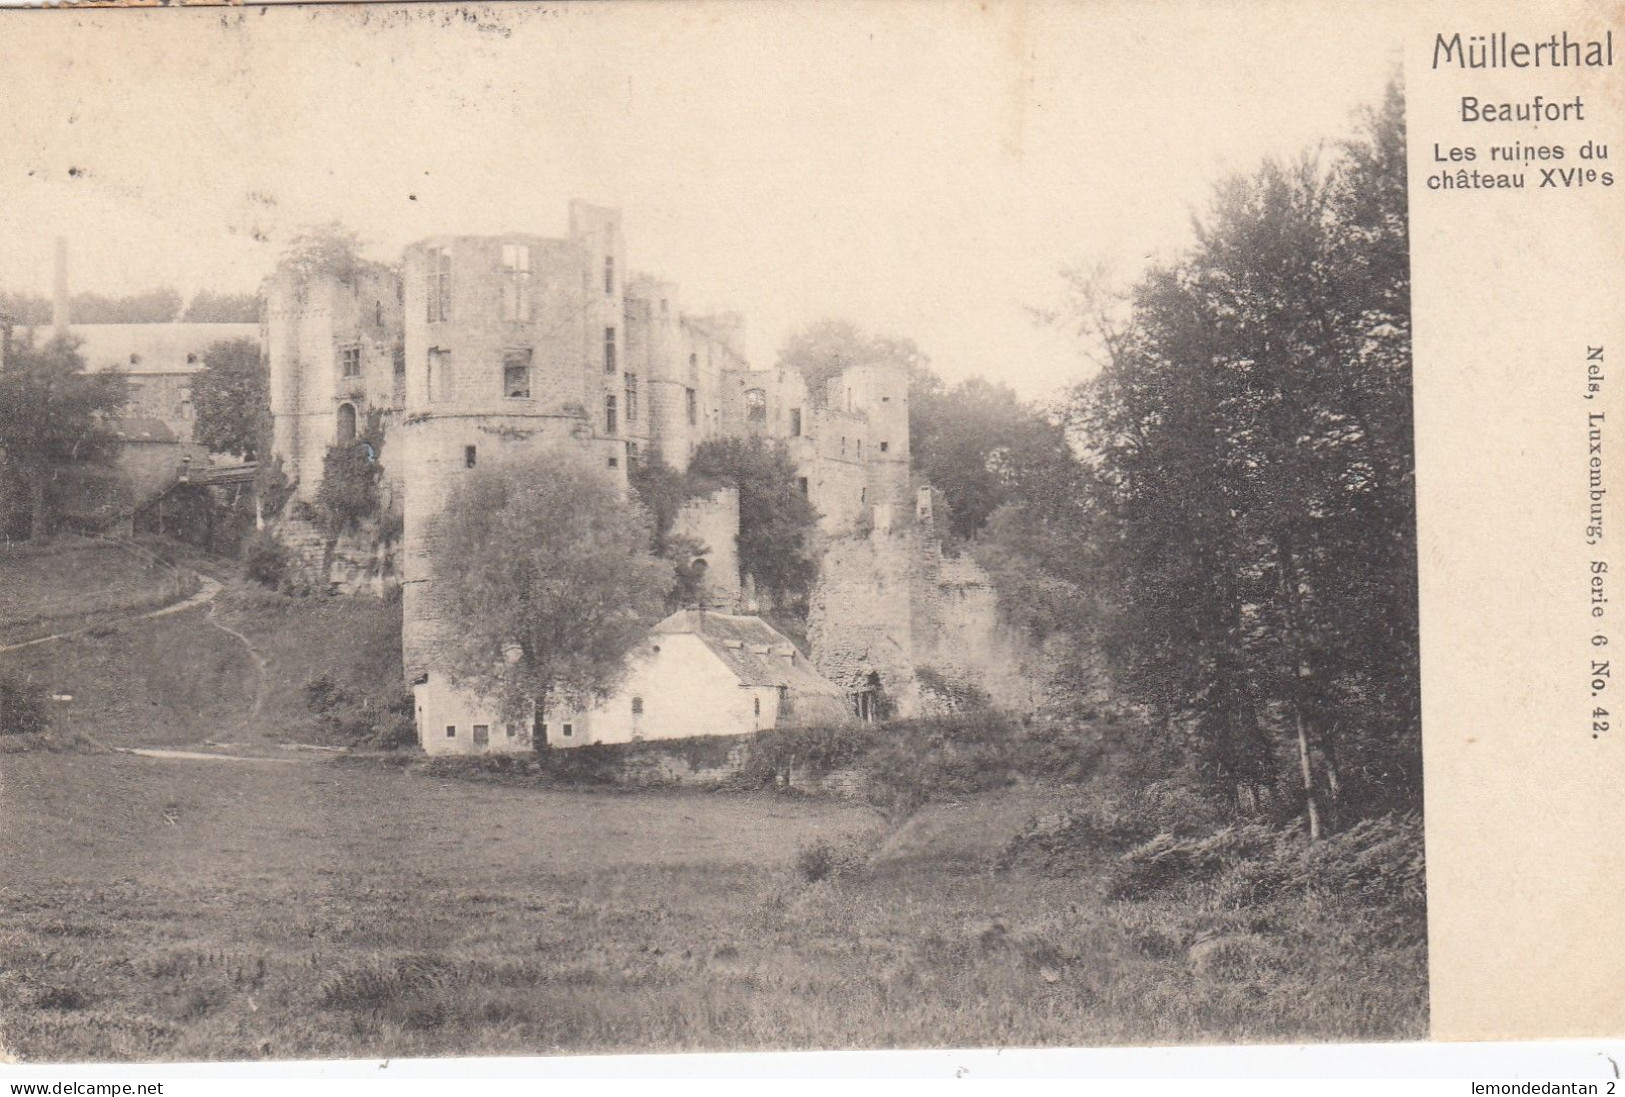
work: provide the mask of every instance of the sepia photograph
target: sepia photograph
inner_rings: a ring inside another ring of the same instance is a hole
[[[0,11],[0,866],[0,1056],[19,1064],[1409,1041],[1430,1035],[1406,89],[1400,33],[1352,5],[1102,3],[291,4],[233,8]]]

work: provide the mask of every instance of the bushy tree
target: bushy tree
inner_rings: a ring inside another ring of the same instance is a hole
[[[738,550],[741,572],[754,578],[759,590],[771,597],[778,608],[802,614],[818,569],[810,542],[819,516],[800,489],[796,467],[783,443],[752,437],[713,439],[698,446],[690,463],[689,476],[738,487],[740,509]]]
[[[246,461],[255,461],[268,447],[270,424],[268,372],[257,342],[247,339],[220,340],[206,348],[203,357],[204,367],[192,378],[192,394],[196,417],[194,429],[197,440],[217,452],[236,455]]]
[[[260,316],[260,302],[258,296],[252,293],[218,293],[208,290],[200,290],[187,304],[181,319],[187,322],[210,323],[252,323],[258,321]]]
[[[1411,443],[1409,282],[1402,94],[1397,85],[1329,166],[1307,159],[1225,182],[1188,255],[1148,273],[1130,295],[1125,322],[1098,333],[1106,357],[1102,373],[1072,394],[1068,423],[1086,459],[1068,504],[1048,495],[992,520],[998,550],[1041,574],[1017,597],[1036,627],[1066,630],[1097,645],[1119,693],[1165,717],[1201,771],[1250,800],[1271,792],[1305,813],[1312,834],[1365,815],[1420,805],[1414,487]]]
[[[119,443],[112,424],[127,402],[127,381],[119,372],[86,373],[73,336],[57,336],[40,345],[26,336],[14,339],[10,355],[0,373],[0,448],[6,455],[5,467],[16,489],[29,500],[30,538],[38,540],[48,534],[55,503],[55,488],[62,478],[76,468],[113,461]]]
[[[1061,426],[1018,397],[1009,387],[974,377],[951,388],[921,382],[911,387],[910,430],[913,467],[941,493],[948,506],[948,529],[956,538],[970,539],[980,532],[996,508],[1042,490],[1073,461]]]
[[[904,365],[913,373],[927,373],[927,358],[912,341],[903,338],[866,333],[850,322],[842,319],[825,319],[808,324],[790,335],[779,351],[778,367],[796,369],[806,381],[811,401],[815,406],[827,406],[827,386],[829,381],[851,366],[880,362],[895,362]]]
[[[469,471],[451,495],[432,532],[438,546],[433,565],[433,591],[454,626],[447,654],[453,679],[500,703],[515,718],[534,705],[575,707],[612,689],[624,669],[625,656],[661,614],[673,580],[673,566],[650,553],[650,517],[635,500],[625,499],[605,473],[572,451],[556,450],[500,470],[484,468]]]

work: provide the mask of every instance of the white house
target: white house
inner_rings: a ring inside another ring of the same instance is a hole
[[[840,690],[817,673],[805,655],[786,637],[759,618],[693,609],[680,611],[661,621],[628,657],[629,666],[619,688],[582,712],[550,712],[543,721],[512,725],[479,715],[486,708],[469,697],[454,705],[450,690],[430,693],[422,682],[417,687],[420,741],[428,754],[505,752],[531,750],[538,734],[552,747],[739,734],[786,725],[839,723],[852,719],[851,709]]]

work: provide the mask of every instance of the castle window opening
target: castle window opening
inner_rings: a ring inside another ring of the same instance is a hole
[[[697,367],[697,353],[691,352],[689,356],[689,367],[691,371],[695,370]]]
[[[626,374],[624,379],[626,388],[625,395],[626,402],[625,407],[626,422],[631,423],[637,421],[638,411],[638,379],[636,374]]]
[[[856,454],[860,459],[862,456],[862,447],[863,443],[861,438],[856,441]]]
[[[517,726],[512,723],[505,724],[505,737],[508,739],[515,739],[517,735]]]
[[[532,348],[517,348],[504,351],[503,390],[507,398],[531,398],[531,377],[533,354]]]
[[[753,708],[755,716],[760,717],[761,713],[761,701],[760,696],[753,698]]]
[[[881,396],[881,403],[890,403],[890,397],[888,396]]]
[[[607,460],[607,467],[613,469],[619,468],[619,457],[611,455]]]
[[[745,391],[745,404],[746,420],[750,422],[766,422],[766,392],[762,389],[757,388]]]
[[[340,355],[342,377],[351,378],[359,376],[361,372],[361,354],[359,345],[341,347]]]
[[[612,374],[616,372],[617,365],[616,342],[616,329],[612,326],[606,326],[604,337],[604,368],[606,373]]]
[[[668,315],[668,301],[665,297],[660,300],[660,310],[662,315]]]
[[[880,452],[884,453],[888,452],[889,445],[887,441],[881,441],[879,445]]]
[[[457,734],[457,730],[456,725],[447,725],[445,730],[447,738],[455,738]]]
[[[141,356],[137,353],[131,353],[129,359],[130,365],[139,365],[141,362]]]
[[[643,698],[640,696],[634,696],[631,700],[631,711],[633,715],[641,715],[643,712]]]
[[[794,408],[790,410],[790,435],[793,437],[800,437],[802,432],[802,410],[799,408]]]
[[[844,456],[847,452],[847,438],[843,435],[841,438],[841,454]]]
[[[531,268],[531,249],[528,245],[504,244],[502,250],[503,281],[502,286],[502,315],[504,320],[510,322],[526,322],[532,318]]]
[[[381,299],[375,299],[374,322],[374,326],[383,326],[383,316]]]
[[[426,377],[426,400],[431,402],[443,396],[449,380],[451,360],[450,351],[433,347],[428,353]]]
[[[337,417],[337,440],[339,444],[353,442],[357,434],[357,412],[355,407],[349,403],[340,404]]]
[[[695,389],[688,387],[685,391],[686,414],[688,425],[697,425],[697,394]]]
[[[605,429],[607,434],[613,435],[617,433],[619,424],[618,417],[618,402],[616,396],[612,394],[605,397]]]
[[[467,445],[464,450],[465,468],[474,468],[477,464],[477,447],[473,445]]]
[[[614,256],[606,256],[604,264],[604,286],[606,295],[612,295],[614,292],[615,278],[614,273]]]
[[[449,250],[444,248],[430,248],[427,252],[426,297],[428,322],[442,322],[451,320],[451,258]]]
[[[186,358],[187,364],[196,364],[198,360],[198,355],[194,352],[188,352]]]
[[[807,497],[810,491],[809,478],[802,475],[797,481],[800,492],[803,497]]]

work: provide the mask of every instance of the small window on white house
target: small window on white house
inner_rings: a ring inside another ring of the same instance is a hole
[[[517,735],[517,725],[510,723],[505,725],[505,736],[509,739],[515,739]]]
[[[141,361],[141,356],[137,353],[132,353],[129,358],[130,364],[133,365],[138,365]]]
[[[563,723],[561,733],[564,738],[569,738],[573,737],[573,724],[569,723]]]
[[[194,352],[188,352],[186,358],[187,364],[196,364],[198,360],[198,355]]]
[[[446,737],[451,738],[455,738],[457,734],[457,729],[455,725],[448,725],[446,728]]]
[[[643,712],[643,698],[639,696],[631,698],[631,711],[633,715],[641,715]]]
[[[884,453],[888,452],[889,444],[886,440],[879,443],[880,452]]]

